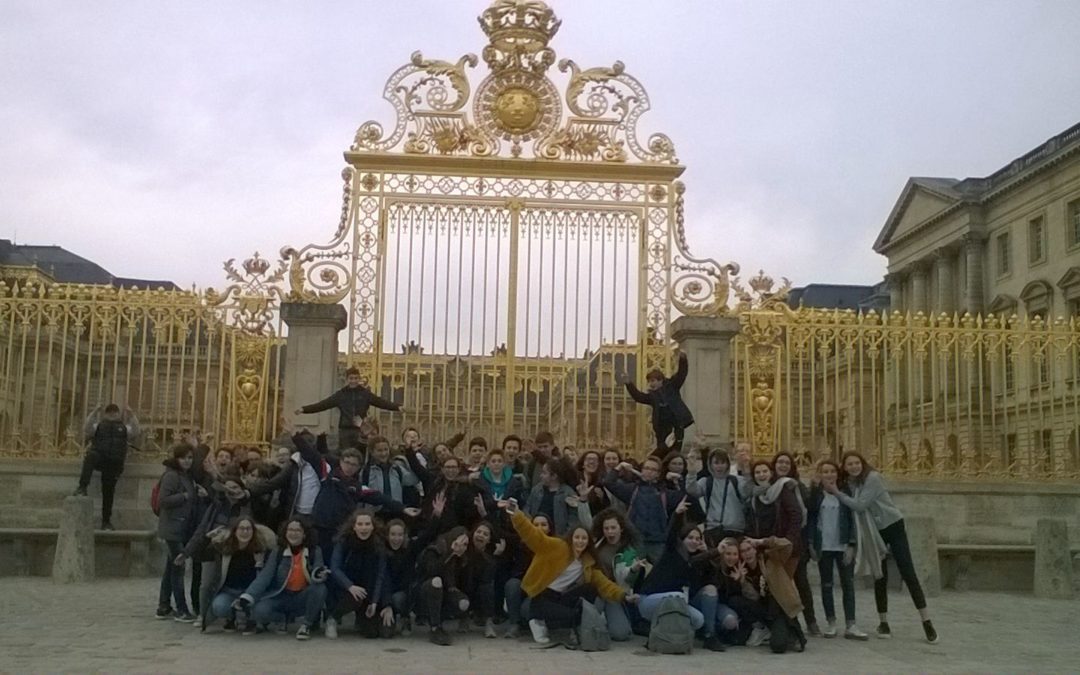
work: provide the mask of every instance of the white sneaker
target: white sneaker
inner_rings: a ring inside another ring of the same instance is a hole
[[[844,636],[847,639],[864,641],[869,639],[869,635],[863,631],[859,629],[856,625],[852,624],[846,628]]]
[[[826,629],[823,632],[823,637],[828,638],[835,638],[837,634],[837,629],[835,621],[828,621]]]
[[[325,637],[329,639],[334,639],[338,638],[338,632],[336,620],[328,617],[325,622]]]
[[[529,621],[529,627],[532,633],[534,641],[538,644],[547,644],[551,642],[548,634],[548,630],[545,621],[533,619]]]
[[[746,643],[747,646],[752,647],[757,647],[764,643],[771,637],[771,633],[769,629],[759,624],[755,624],[751,634]]]

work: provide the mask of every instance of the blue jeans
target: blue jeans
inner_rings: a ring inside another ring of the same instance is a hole
[[[233,613],[232,604],[243,593],[243,589],[237,589],[223,588],[214,596],[209,608],[208,621],[212,621],[216,618],[222,618],[229,617]]]
[[[504,592],[508,621],[512,624],[518,624],[530,618],[531,600],[526,596],[521,587],[521,579],[515,578],[511,578],[504,584]]]
[[[600,607],[605,615],[608,629],[612,641],[628,641],[632,635],[632,627],[625,608],[621,602],[616,602],[604,600],[599,600]]]
[[[173,564],[174,559],[183,551],[183,542],[175,541],[166,541],[166,558],[159,593],[159,608],[166,608],[170,606],[170,595],[177,614],[184,614],[189,612],[185,594],[184,582],[185,574],[185,566],[178,566]]]
[[[674,591],[672,592],[658,593],[641,596],[638,604],[638,608],[643,618],[651,622],[662,600],[669,597],[676,596],[686,597],[681,591]],[[705,624],[705,618],[701,611],[690,604],[689,610],[692,626],[695,631],[701,629]]]
[[[822,551],[818,563],[821,585],[822,601],[827,620],[831,622],[836,620],[834,600],[834,581],[833,569],[838,570],[841,584],[843,605],[846,623],[851,626],[855,620],[855,593],[853,577],[854,564],[844,564],[844,552],[834,551]]]
[[[253,610],[253,615],[257,624],[266,625],[275,621],[287,620],[298,617],[303,617],[303,624],[309,627],[313,626],[317,623],[326,601],[327,589],[325,584],[311,584],[299,592],[284,590],[275,596],[258,600],[255,604]]]
[[[714,634],[716,622],[716,616],[718,605],[718,598],[714,589],[711,594],[705,592],[705,589],[700,589],[690,601],[690,606],[695,609],[701,612],[703,619],[703,625],[705,638]]]

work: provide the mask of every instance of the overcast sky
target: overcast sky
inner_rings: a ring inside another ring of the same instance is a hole
[[[373,118],[392,126],[392,110],[380,97],[384,81],[417,48],[430,58],[454,60],[467,51],[479,54],[485,40],[474,18],[488,5],[484,0],[295,2],[65,2],[0,0],[0,236],[26,243],[56,243],[98,262],[115,274],[222,287],[221,261],[258,251],[274,257],[282,245],[327,241],[335,229],[340,207],[341,156],[359,124]],[[587,68],[621,60],[649,91],[654,109],[640,121],[643,137],[656,130],[670,135],[687,170],[689,242],[696,253],[791,277],[794,282],[875,283],[884,272],[884,260],[869,249],[908,175],[986,175],[1080,119],[1080,1],[1058,1],[660,2],[654,0],[557,0],[552,4],[564,23],[552,47]]]

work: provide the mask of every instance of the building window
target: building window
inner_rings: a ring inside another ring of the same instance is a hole
[[[1002,276],[1011,273],[1011,247],[1010,236],[1008,231],[998,235],[996,239],[997,255],[997,275]]]
[[[1003,359],[1003,381],[1006,392],[1012,392],[1015,388],[1015,366],[1013,358],[1013,352],[1011,347],[1005,345]]]
[[[1046,261],[1046,243],[1044,217],[1040,216],[1029,221],[1029,237],[1028,241],[1029,253],[1029,264],[1037,264]]]
[[[1048,473],[1051,465],[1052,447],[1052,429],[1042,429],[1034,432],[1035,438],[1033,439],[1036,450],[1034,458],[1035,462],[1034,471],[1041,473]]]
[[[1068,203],[1066,211],[1066,224],[1068,243],[1069,247],[1080,245],[1080,198]]]

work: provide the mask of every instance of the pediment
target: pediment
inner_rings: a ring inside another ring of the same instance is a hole
[[[918,228],[921,224],[946,210],[957,203],[960,199],[949,194],[947,186],[943,183],[939,189],[923,183],[918,179],[910,179],[896,203],[874,246],[874,250],[881,253],[883,248],[893,241]]]

